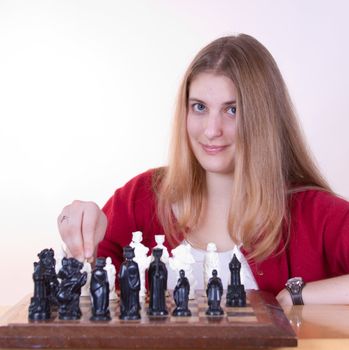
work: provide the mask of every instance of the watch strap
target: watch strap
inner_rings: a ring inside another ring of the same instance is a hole
[[[293,305],[304,305],[304,303],[302,297],[302,293],[301,293],[303,288],[302,288],[299,293],[295,294],[293,293],[289,290],[291,298],[292,298]]]

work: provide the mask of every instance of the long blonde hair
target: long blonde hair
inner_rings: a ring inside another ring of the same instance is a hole
[[[330,191],[329,187],[314,163],[304,142],[287,89],[280,72],[272,56],[264,46],[251,36],[240,33],[240,35],[223,37],[212,42],[201,50],[187,69],[179,90],[170,149],[169,166],[157,174],[156,178],[160,180],[157,191],[158,197],[158,215],[167,236],[172,241],[178,241],[179,233],[185,234],[197,224],[202,210],[206,192],[205,172],[195,157],[191,149],[186,128],[186,121],[190,83],[200,73],[209,71],[230,78],[235,85],[237,92],[237,117],[236,147],[233,190],[228,222],[228,230],[234,243],[242,243],[252,259],[261,260],[274,252],[280,243],[283,225],[288,217],[287,195],[289,191],[306,187],[314,187]],[[176,209],[174,216],[173,211],[174,205]]]

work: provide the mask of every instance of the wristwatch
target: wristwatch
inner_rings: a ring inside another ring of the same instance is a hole
[[[304,305],[304,303],[302,297],[302,289],[304,288],[305,284],[305,283],[301,277],[293,277],[295,278],[288,279],[288,280],[285,285],[287,290],[288,290],[292,299],[293,305]]]

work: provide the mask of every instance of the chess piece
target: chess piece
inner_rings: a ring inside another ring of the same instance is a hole
[[[34,294],[31,300],[29,308],[29,313],[28,318],[35,321],[42,320],[47,320],[51,318],[51,311],[50,304],[49,300],[46,295],[46,289],[44,275],[44,268],[43,264],[39,261],[40,262],[34,262],[34,271],[33,275],[34,287]]]
[[[81,291],[81,287],[86,283],[87,279],[87,273],[85,272],[81,273],[81,271],[83,264],[74,258],[62,258],[62,267],[57,276],[62,280],[58,291],[57,298],[59,305],[59,319],[64,320],[75,320],[81,318],[81,311],[79,303]]]
[[[207,285],[207,284],[212,275],[212,271],[215,270],[217,271],[217,274],[219,274],[220,268],[219,260],[219,256],[217,252],[217,248],[215,243],[211,242],[207,244],[206,253],[204,257],[204,288],[206,291]]]
[[[51,311],[57,310],[58,304],[56,296],[58,291],[59,285],[55,268],[56,262],[54,257],[54,253],[53,249],[43,249],[38,255],[41,265],[42,263],[46,292],[46,296],[50,302]]]
[[[140,292],[140,296],[141,298],[145,297],[146,292],[145,283],[145,272],[146,270],[149,266],[151,259],[151,257],[147,255],[149,251],[149,248],[142,244],[142,233],[141,231],[137,231],[132,233],[132,241],[130,244],[131,247],[134,248],[134,252],[135,256],[133,260],[138,264],[139,271],[140,277],[140,285],[141,287]]]
[[[192,265],[195,263],[195,260],[191,253],[191,247],[189,244],[183,245],[185,244],[181,244],[171,251],[173,257],[169,259],[169,265],[171,269],[175,270],[178,276],[180,270],[183,269],[185,272],[185,276],[189,279],[190,289],[189,299],[195,299],[195,289],[197,282],[194,277]]]
[[[157,248],[162,249],[162,253],[161,260],[162,261],[166,264],[168,264],[169,256],[168,250],[164,245],[165,239],[165,235],[155,235],[155,242],[157,243],[155,247],[153,248]]]
[[[90,292],[91,276],[92,270],[91,265],[86,259],[85,261],[81,272],[86,272],[87,274],[87,280],[84,286],[82,287],[81,292],[81,296],[90,296]]]
[[[157,316],[163,316],[168,315],[168,312],[166,306],[167,275],[166,265],[161,261],[162,249],[154,248],[153,251],[154,261],[150,264],[148,274],[148,278],[150,293],[149,309],[147,310],[148,315]]]
[[[180,277],[178,280],[173,293],[174,301],[175,301],[176,307],[172,313],[173,316],[191,316],[191,312],[188,307],[189,297],[190,287],[188,279],[185,276],[185,272],[184,270],[180,270]]]
[[[221,280],[217,275],[217,271],[213,269],[212,276],[209,281],[208,284],[206,292],[208,300],[208,308],[206,311],[206,315],[213,316],[217,316],[222,315],[225,313],[220,305],[223,292],[223,286]]]
[[[103,270],[106,264],[106,259],[102,257],[103,258],[97,258],[95,268],[92,273],[91,278],[91,284],[90,288],[92,307],[92,315],[90,319],[94,321],[106,321],[111,320],[109,308],[109,285],[107,271]]]
[[[115,266],[112,263],[112,259],[109,257],[107,257],[106,261],[106,265],[104,269],[107,271],[108,280],[109,284],[109,300],[117,300],[118,298],[115,288],[116,270]]]
[[[228,286],[228,289],[226,299],[226,306],[237,307],[241,307],[246,306],[246,294],[245,289],[243,284],[241,284],[240,278],[240,274],[241,264],[234,253],[232,260],[229,264],[229,268],[231,273],[231,282]]]
[[[123,250],[125,261],[121,265],[118,277],[119,277],[120,287],[120,314],[119,318],[123,320],[133,320],[140,319],[140,312],[139,314],[140,306],[139,298],[140,284],[140,277],[139,273],[138,264],[133,260],[134,256],[134,248],[126,245]]]
[[[62,262],[63,258],[67,256],[67,251],[66,253],[67,248],[64,242],[60,242],[62,243],[58,246],[60,247],[56,247],[55,252],[56,265],[55,269],[57,276],[62,266]]]

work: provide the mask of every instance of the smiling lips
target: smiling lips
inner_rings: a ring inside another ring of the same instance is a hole
[[[211,145],[201,144],[200,142],[200,144],[205,152],[210,155],[214,155],[219,153],[225,150],[228,146],[221,146]]]

